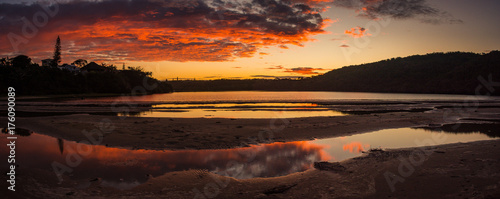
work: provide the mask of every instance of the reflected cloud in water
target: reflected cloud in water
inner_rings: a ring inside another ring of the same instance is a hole
[[[52,171],[51,165],[54,160],[64,164],[67,156],[79,156],[83,158],[81,164],[74,168],[71,177],[80,182],[82,186],[89,185],[89,179],[102,178],[102,186],[110,186],[122,189],[126,189],[145,182],[149,176],[159,176],[168,172],[195,169],[201,169],[227,176],[243,179],[259,177],[274,177],[302,171],[312,168],[312,164],[317,161],[326,161],[332,159],[324,150],[324,146],[305,141],[265,144],[245,148],[214,150],[184,150],[178,151],[136,150],[106,147],[99,145],[88,145],[54,138],[49,136],[34,133],[29,137],[17,138],[24,145],[18,148],[16,152],[19,156],[18,161],[23,167],[44,169]],[[1,149],[1,155],[6,156],[8,151]],[[82,150],[80,154],[78,149]]]
[[[132,113],[119,113],[118,116],[141,117],[157,117],[180,118],[261,118],[290,118],[330,116],[345,116],[347,114],[313,103],[220,103],[218,104],[167,104],[153,105],[149,111],[131,114]]]
[[[370,145],[368,144],[363,145],[362,143],[358,142],[351,142],[351,143],[343,145],[343,150],[345,151],[349,151],[351,153],[360,153],[364,151],[370,147]]]

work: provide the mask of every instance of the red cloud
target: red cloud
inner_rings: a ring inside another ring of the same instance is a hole
[[[27,38],[22,32],[23,22],[19,19],[23,16],[33,16],[38,12],[44,12],[38,4],[3,4],[0,8],[0,13],[4,14],[1,21],[0,40],[4,45],[0,45],[0,55],[13,55],[13,45],[20,50],[14,54],[26,54],[36,59],[43,59],[51,56],[55,39],[59,35],[61,36],[64,62],[68,62],[80,58],[109,62],[120,61],[230,61],[236,58],[254,56],[261,47],[276,46],[284,48],[288,45],[302,46],[313,35],[325,33],[324,28],[329,21],[317,13],[323,11],[321,6],[315,7],[319,1],[314,1],[309,4],[301,4],[291,1],[260,1],[251,5],[236,1],[186,1],[176,0],[167,2],[130,0],[125,2],[116,0],[94,2],[78,1],[58,4],[59,12],[48,20],[47,24],[36,28],[36,34],[22,43],[11,42],[7,34],[13,33],[23,38]]]

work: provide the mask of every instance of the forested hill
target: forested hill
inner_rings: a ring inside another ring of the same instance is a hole
[[[466,53],[462,52],[440,53],[435,53],[424,55],[416,55],[403,58],[395,58],[372,63],[349,66],[333,70],[322,75],[300,80],[223,80],[201,81],[170,81],[175,91],[207,91],[252,90],[285,91],[336,91],[369,92],[414,93],[468,94],[474,94],[477,87],[482,85],[481,94],[488,92],[493,95],[500,95],[500,87],[493,87],[494,91],[487,89],[478,78],[483,78],[488,81],[490,75],[493,82],[500,82],[500,51],[493,51],[486,54]]]
[[[482,84],[477,78],[483,78],[487,80],[491,74],[493,82],[500,82],[500,51],[493,51],[486,54],[481,54],[457,52],[447,53],[435,53],[424,55],[418,55],[402,58],[397,58],[366,64],[345,67],[331,71],[323,75],[315,77],[307,82],[307,88],[316,87],[314,90],[352,91],[375,92],[393,92],[416,93],[440,93],[463,94],[475,94],[475,89]],[[500,95],[500,88],[499,86],[493,94]],[[487,92],[483,88],[482,93]]]

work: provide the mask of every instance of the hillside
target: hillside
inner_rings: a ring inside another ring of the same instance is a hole
[[[308,87],[313,86],[317,90],[348,91],[381,92],[426,93],[475,94],[475,89],[482,83],[477,79],[481,77],[487,79],[491,75],[494,82],[500,82],[500,51],[493,51],[487,54],[481,54],[457,52],[447,53],[436,53],[424,55],[418,55],[402,58],[394,58],[373,63],[344,67],[313,78],[311,83]],[[498,96],[499,91],[496,92]]]
[[[362,92],[421,93],[464,94],[474,94],[477,87],[481,85],[480,76],[486,80],[491,76],[493,82],[500,82],[500,51],[493,51],[486,54],[466,53],[462,52],[440,53],[435,53],[424,55],[416,55],[403,58],[394,58],[372,63],[349,66],[333,70],[321,75],[301,80],[222,80],[200,81],[175,81],[169,82],[173,87],[175,91],[225,91],[248,90],[287,91],[339,91]],[[498,89],[490,91],[492,95],[500,95],[500,85]],[[484,87],[481,93],[483,94],[487,91]]]

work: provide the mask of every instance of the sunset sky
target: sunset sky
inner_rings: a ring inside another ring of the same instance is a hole
[[[367,63],[390,58],[435,52],[464,51],[481,53],[500,49],[500,26],[498,26],[500,1],[494,0],[327,0],[189,0],[97,0],[93,1],[75,0],[48,1],[2,0],[0,6],[0,56],[28,55],[37,63],[52,56],[57,35],[61,37],[63,63],[70,63],[80,58],[92,61],[114,64],[121,68],[123,63],[129,66],[141,66],[153,72],[153,76],[160,79],[183,78],[209,79],[226,78],[264,78],[310,76],[324,73],[329,70],[349,65]]]

